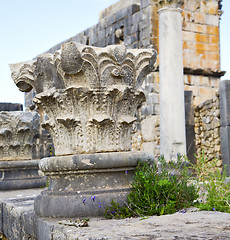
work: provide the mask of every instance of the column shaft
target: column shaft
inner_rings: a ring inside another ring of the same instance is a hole
[[[161,153],[169,160],[176,158],[177,153],[186,154],[185,122],[184,95],[183,70],[183,61],[182,38],[182,31],[181,8],[166,7],[159,10],[159,46],[160,68],[160,124],[161,128],[160,133],[161,149]]]

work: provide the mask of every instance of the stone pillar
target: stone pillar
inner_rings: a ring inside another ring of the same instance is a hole
[[[35,188],[44,187],[46,184],[46,180],[38,175],[39,160],[32,159],[33,152],[33,148],[35,145],[34,139],[39,129],[39,115],[36,113],[17,111],[7,112],[1,111],[0,114],[0,190],[7,190],[27,188]]]
[[[43,159],[40,165],[40,169],[50,180],[49,190],[45,191],[35,199],[35,210],[38,215],[46,217],[82,217],[103,215],[106,206],[114,199],[122,204],[130,190],[130,183],[138,160],[146,160],[153,157],[142,153],[131,153],[131,139],[133,131],[134,117],[137,106],[145,100],[143,92],[138,90],[142,83],[143,79],[153,68],[156,57],[156,51],[150,49],[146,50],[129,50],[122,46],[109,46],[105,48],[99,48],[81,45],[74,42],[62,44],[62,48],[53,55],[47,54],[39,56],[36,60],[22,64],[11,65],[13,79],[21,91],[30,91],[33,87],[36,92],[34,100],[38,108],[46,113],[49,118],[41,124],[49,130],[53,138],[56,156]]]
[[[223,166],[226,166],[226,168],[228,176],[230,176],[230,80],[221,80],[220,83],[220,89],[219,93],[220,99],[220,117],[221,125],[220,129],[221,147],[221,157],[223,162]]]
[[[182,4],[182,0],[159,0],[159,49],[160,71],[160,141],[161,153],[169,160],[176,159],[177,153],[186,154],[185,122],[184,93],[183,70],[183,61],[182,38],[182,24],[181,9],[179,8]]]

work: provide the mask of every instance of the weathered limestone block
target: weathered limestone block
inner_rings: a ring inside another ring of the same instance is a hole
[[[144,141],[147,142],[152,142],[156,140],[155,126],[157,121],[157,116],[148,116],[147,118],[141,121],[141,130],[143,138]]]
[[[152,142],[144,142],[141,147],[141,151],[145,152],[146,153],[153,154],[154,156],[156,155],[155,152],[156,147],[156,143]]]
[[[34,112],[33,113],[29,112],[15,111],[17,112],[0,112],[0,190],[9,190],[14,189],[33,188],[44,187],[46,184],[46,179],[38,175],[39,164],[39,160],[33,159],[33,149],[35,145],[34,141],[35,137],[38,133],[39,129],[39,120],[40,118],[38,114]]]
[[[36,113],[18,111],[14,112],[0,112],[0,161],[7,160],[21,160],[32,159],[32,155],[33,139],[38,132],[39,126],[39,115]]]
[[[85,46],[72,42],[61,45],[63,47],[53,55],[49,54],[39,56],[35,61],[19,64],[11,65],[12,72],[12,76],[16,84],[21,91],[30,91],[33,87],[36,91],[34,101],[47,115],[49,119],[42,125],[50,131],[54,142],[56,155],[60,155],[99,152],[130,151],[131,147],[132,126],[135,120],[134,114],[138,105],[142,103],[145,99],[144,93],[138,90],[143,80],[143,77],[148,74],[153,67],[156,57],[156,52],[150,49],[146,50],[129,50],[122,46],[110,46],[103,49],[94,47]]]

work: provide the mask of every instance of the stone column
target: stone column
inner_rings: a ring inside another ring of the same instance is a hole
[[[46,179],[39,176],[38,173],[39,160],[33,158],[33,148],[35,145],[34,138],[37,133],[38,135],[39,127],[39,115],[36,113],[17,111],[7,112],[1,111],[0,114],[0,190],[7,190],[29,188],[34,188],[45,187],[46,183]]]
[[[99,48],[81,45],[74,42],[62,44],[62,48],[53,55],[49,54],[41,55],[34,61],[11,66],[13,79],[21,91],[30,91],[33,87],[37,93],[34,100],[38,108],[45,112],[49,118],[41,124],[49,130],[53,138],[56,156],[43,159],[40,165],[40,169],[50,180],[49,189],[35,199],[35,210],[38,215],[46,217],[82,217],[103,215],[106,206],[114,199],[122,204],[130,190],[130,183],[138,160],[146,160],[153,157],[142,153],[131,153],[131,138],[133,131],[134,117],[137,106],[145,100],[143,92],[138,90],[144,78],[153,68],[156,57],[156,52],[150,49],[146,50],[129,50],[122,46],[109,46],[105,48]]]
[[[221,156],[223,163],[223,167],[226,166],[226,168],[228,176],[230,176],[230,80],[221,80],[220,83],[220,90],[219,94],[220,98],[220,118],[221,124],[220,128],[221,148]]]
[[[183,67],[182,33],[182,24],[181,11],[180,7],[182,4],[182,0],[159,0],[159,49],[160,71],[160,143],[161,153],[169,160],[176,159],[177,153],[186,154],[185,122],[184,97]]]

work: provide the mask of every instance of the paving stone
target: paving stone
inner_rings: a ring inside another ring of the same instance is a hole
[[[138,240],[151,239],[166,239],[170,240],[177,239],[229,239],[230,231],[230,214],[213,211],[199,211],[195,208],[184,209],[183,212],[179,212],[170,215],[156,216],[151,216],[145,219],[141,218],[135,218],[116,220],[106,220],[102,218],[90,218],[88,227],[80,228],[57,224],[62,219],[48,218],[40,218],[36,216],[33,210],[33,202],[34,194],[39,194],[40,190],[32,191],[31,193],[22,191],[16,193],[8,192],[3,194],[15,198],[11,200],[4,199],[0,201],[1,208],[0,215],[3,225],[2,231],[8,239],[15,240],[24,239],[51,240],[70,240],[83,239],[81,240],[92,239],[96,240],[103,239],[134,239]],[[19,194],[22,196],[17,196]]]

